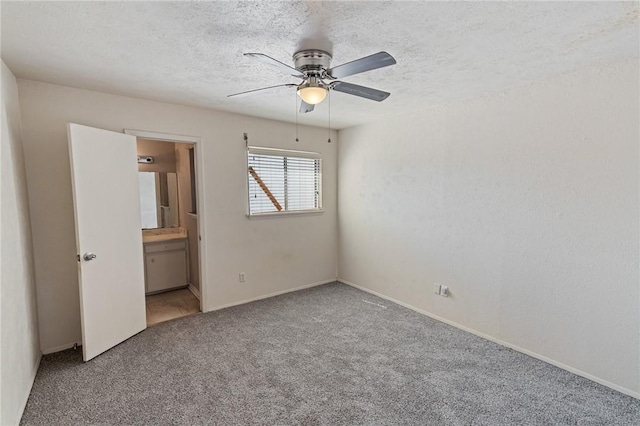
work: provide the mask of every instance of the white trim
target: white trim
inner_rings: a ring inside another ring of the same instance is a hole
[[[263,147],[251,146],[247,147],[249,153],[257,155],[278,156],[294,157],[301,158],[322,159],[322,154],[317,152],[292,150],[276,148]]]
[[[163,133],[146,131],[129,129],[124,129],[124,133],[127,134],[142,138],[147,139],[162,141],[174,142],[191,143],[198,143],[203,140],[199,137],[183,135],[178,135]]]
[[[293,210],[287,211],[258,213],[252,214],[245,215],[250,219],[272,218],[277,217],[295,215],[323,214],[325,210],[321,209],[310,209],[306,210]]]
[[[73,348],[76,344],[79,347],[81,347],[83,342],[79,341],[78,342],[74,342],[56,346],[51,348],[45,349],[42,350],[42,354],[45,355],[58,352],[69,349]]]
[[[204,188],[205,184],[204,173],[204,167],[202,151],[202,138],[194,136],[180,135],[165,133],[130,129],[123,129],[124,133],[142,138],[163,141],[194,144],[195,156],[196,180],[197,192],[196,196],[197,200],[197,211],[200,213],[204,212]],[[200,307],[202,312],[209,312],[208,308],[206,272],[206,263],[203,259],[207,259],[206,254],[206,236],[204,220],[198,220],[198,245],[199,267],[199,282],[201,283],[200,298]]]
[[[195,164],[196,169],[197,203],[196,207],[201,219],[196,218],[198,230],[198,257],[200,292],[200,304],[201,312],[208,312],[208,302],[207,298],[208,288],[208,282],[206,279],[207,251],[205,223],[204,216],[205,218],[204,197],[205,191],[204,164],[202,143],[201,141],[194,144]]]
[[[22,404],[18,408],[17,416],[14,424],[19,424],[24,412],[29,397],[36,377],[38,372],[40,363],[42,359],[42,354],[39,355],[34,365],[29,382],[29,385],[26,391],[26,395],[22,399]]]
[[[188,288],[199,301],[201,299],[199,290],[192,284],[189,284]]]
[[[577,369],[526,349],[467,327],[428,312],[393,298],[340,278],[337,281],[394,303],[429,317],[480,337],[490,341],[509,348],[565,370],[572,373],[590,380],[637,399],[640,399],[640,393],[631,390]]]
[[[336,282],[338,280],[335,278],[326,280],[293,288],[264,295],[227,304],[218,306],[212,308],[209,312],[223,309],[248,303],[281,295],[284,294],[302,290],[330,283]]]

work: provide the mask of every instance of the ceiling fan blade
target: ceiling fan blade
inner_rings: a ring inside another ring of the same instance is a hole
[[[251,94],[255,92],[281,87],[297,87],[297,85],[292,83],[288,84],[284,84],[272,86],[241,92],[229,95],[226,96],[228,97],[233,97]]]
[[[280,71],[298,78],[304,78],[299,71],[294,68],[287,65],[275,59],[264,54],[258,53],[244,53],[244,56],[249,57],[260,62],[274,67]]]
[[[302,100],[299,112],[302,113],[306,113],[310,112],[314,110],[314,105],[306,103],[304,100]]]
[[[375,54],[352,61],[327,70],[327,74],[332,78],[336,79],[384,67],[396,64],[396,60],[391,55],[383,51]]]
[[[385,100],[390,94],[390,93],[367,87],[344,82],[337,81],[330,84],[330,88],[333,90],[369,99],[374,100],[379,102]]]

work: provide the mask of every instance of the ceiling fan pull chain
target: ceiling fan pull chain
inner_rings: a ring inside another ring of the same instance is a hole
[[[327,94],[328,100],[327,98],[328,104],[328,143],[329,143],[333,142],[331,140],[330,134],[331,136],[331,95],[329,90]]]
[[[297,101],[297,97],[294,93],[294,97],[296,116],[296,126],[295,124],[296,135],[295,142],[299,142],[298,133],[298,108]]]

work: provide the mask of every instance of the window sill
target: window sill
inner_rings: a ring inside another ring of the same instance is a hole
[[[295,211],[275,212],[263,213],[250,215],[248,214],[246,215],[248,219],[261,219],[282,217],[289,216],[315,215],[320,215],[324,213],[324,210],[320,209],[315,209],[313,210],[301,210]]]

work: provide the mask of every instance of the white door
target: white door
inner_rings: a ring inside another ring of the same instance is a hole
[[[136,137],[75,124],[68,124],[68,133],[74,204],[79,273],[83,358],[86,362],[146,328],[143,252],[139,198]]]

